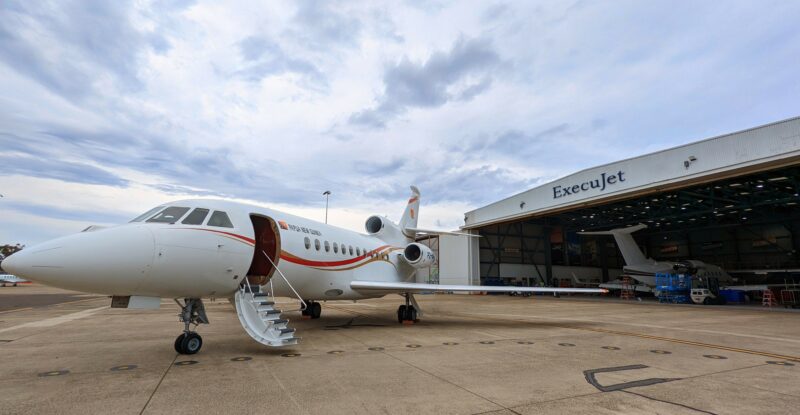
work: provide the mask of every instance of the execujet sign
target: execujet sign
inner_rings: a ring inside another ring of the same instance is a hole
[[[598,178],[586,181],[581,183],[568,186],[557,185],[553,187],[553,196],[555,200],[563,197],[577,194],[581,192],[585,192],[593,189],[597,189],[601,192],[605,191],[607,187],[627,180],[624,177],[625,172],[621,171],[621,170],[614,174],[602,173]]]

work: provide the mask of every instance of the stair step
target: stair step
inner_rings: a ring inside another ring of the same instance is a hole
[[[285,319],[277,319],[279,320],[274,320],[271,322],[275,325],[281,324],[285,324],[289,322],[289,320]]]
[[[260,293],[260,286],[256,285],[245,285],[244,288],[245,292],[254,293]]]
[[[269,295],[266,293],[258,292],[254,292],[253,297],[256,298],[268,297]]]
[[[281,312],[281,310],[274,309],[271,309],[267,310],[259,310],[259,312],[267,316],[280,316]]]
[[[278,331],[282,334],[291,333],[296,331],[296,329],[294,328],[283,328]]]
[[[271,306],[275,304],[273,301],[263,301],[258,303],[259,306]]]

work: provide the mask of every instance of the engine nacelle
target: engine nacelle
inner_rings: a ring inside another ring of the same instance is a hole
[[[435,263],[436,257],[433,251],[428,247],[422,244],[416,243],[412,243],[407,245],[403,252],[403,257],[408,264],[415,268],[426,268],[431,266]]]
[[[376,236],[389,243],[395,245],[401,245],[406,243],[407,239],[403,234],[399,227],[391,221],[384,217],[375,215],[368,218],[365,224],[365,230],[370,235]]]

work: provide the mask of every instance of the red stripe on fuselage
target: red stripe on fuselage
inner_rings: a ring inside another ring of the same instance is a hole
[[[237,234],[229,232],[200,228],[174,228],[177,229],[184,229],[204,231],[216,233],[232,237],[240,241],[251,245],[255,245],[255,240],[242,235]]]
[[[317,261],[309,260],[292,255],[285,251],[282,252],[281,259],[301,265],[317,267],[330,267],[347,265],[355,263],[368,257],[370,253],[374,253],[389,247],[389,245],[384,245],[363,255],[345,260],[339,261]]]

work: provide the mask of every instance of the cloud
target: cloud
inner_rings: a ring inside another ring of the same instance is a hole
[[[141,56],[146,50],[151,49],[163,52],[169,48],[168,41],[157,33],[135,28],[132,21],[132,3],[125,1],[103,2],[12,2],[0,7],[0,60],[39,82],[55,92],[70,99],[86,99],[103,79],[102,74],[111,76],[116,86],[125,91],[141,90],[142,85],[138,72]],[[58,39],[58,47],[50,43],[51,39]]]
[[[295,2],[297,8],[293,18],[293,28],[289,31],[297,40],[309,48],[317,50],[323,50],[332,46],[354,46],[361,32],[362,26],[361,22],[351,14],[347,14],[346,2],[302,0]]]
[[[5,1],[0,8],[0,189],[0,242],[30,242],[80,229],[98,219],[111,223],[125,220],[158,204],[186,197],[221,197],[261,204],[319,219],[324,218],[323,190],[332,190],[331,218],[337,224],[361,231],[364,217],[375,212],[398,218],[413,183],[423,192],[422,226],[463,224],[463,212],[580,169],[798,115],[800,34],[792,17],[800,14],[800,4],[784,2],[767,7],[733,0],[722,15],[713,5],[658,2],[600,5],[591,2],[541,3],[500,1],[477,5],[446,1],[374,3],[301,1],[258,4],[243,0],[211,1],[136,0],[107,2]]]
[[[437,52],[432,54],[425,63],[415,63],[406,58],[386,70],[383,77],[384,93],[378,98],[376,107],[351,114],[349,121],[353,124],[383,129],[388,121],[404,113],[410,108],[434,108],[439,107],[452,100],[469,100],[488,89],[492,81],[490,72],[500,61],[498,54],[493,50],[489,41],[485,39],[468,39],[460,37],[449,52]]]
[[[291,73],[306,77],[313,81],[325,86],[327,82],[324,76],[314,64],[307,60],[288,55],[279,45],[263,37],[257,36],[250,36],[238,43],[243,63],[241,68],[237,70],[234,74],[252,82],[257,82],[268,76],[279,75]]]

